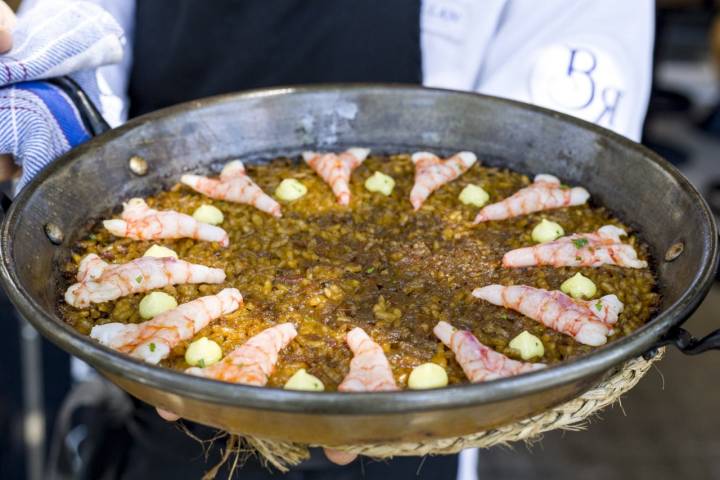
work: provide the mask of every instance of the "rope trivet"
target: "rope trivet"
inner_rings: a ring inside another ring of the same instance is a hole
[[[665,349],[661,348],[651,359],[647,360],[641,357],[626,362],[618,372],[577,398],[542,413],[508,425],[464,436],[418,442],[332,446],[333,449],[376,458],[390,458],[396,456],[419,456],[431,454],[452,454],[468,448],[483,448],[520,441],[529,441],[535,439],[545,432],[556,429],[577,430],[584,428],[586,420],[606,407],[620,400],[621,396],[634,387],[648,371],[654,363],[663,357]],[[254,450],[270,464],[283,471],[309,457],[308,445],[262,439],[254,437],[244,437],[247,446]],[[233,436],[235,448],[239,448],[237,438]],[[316,447],[321,445],[310,445]]]

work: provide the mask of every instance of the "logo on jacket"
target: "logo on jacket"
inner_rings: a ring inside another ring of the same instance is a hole
[[[580,117],[606,127],[620,130],[627,121],[623,108],[627,88],[625,77],[622,73],[615,58],[596,47],[567,44],[556,44],[541,51],[531,76],[530,89],[533,103]]]

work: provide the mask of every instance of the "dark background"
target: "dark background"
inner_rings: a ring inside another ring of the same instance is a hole
[[[720,383],[717,376],[719,355],[713,352],[690,358],[672,350],[623,400],[591,421],[584,432],[551,432],[530,446],[519,444],[480,451],[479,478],[508,479],[699,479],[720,478]],[[720,115],[717,110],[720,93],[720,21],[713,1],[674,0],[658,2],[655,84],[643,142],[673,162],[715,203],[720,196],[713,187],[714,182],[720,182]],[[31,478],[43,478],[40,469],[57,410],[70,385],[68,356],[44,340],[33,340],[34,334],[17,318],[4,294],[0,291],[0,320],[3,335],[0,341],[0,479]],[[695,335],[703,335],[718,326],[717,317],[720,313],[720,286],[715,286],[701,308],[686,324]],[[41,351],[40,365],[27,364],[33,349]],[[25,415],[33,405],[32,398],[38,399],[40,417]],[[25,438],[34,439],[38,447],[33,454],[26,444]],[[22,374],[22,364],[32,367],[27,375]]]

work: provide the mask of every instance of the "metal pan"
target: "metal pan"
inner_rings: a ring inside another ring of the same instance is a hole
[[[612,372],[627,358],[651,352],[657,345],[673,342],[693,354],[720,345],[720,333],[697,341],[679,327],[704,298],[712,282],[718,261],[718,238],[713,216],[697,191],[676,169],[648,150],[616,134],[562,114],[511,101],[481,95],[403,86],[358,85],[267,89],[217,97],[184,104],[135,119],[78,147],[45,169],[12,203],[3,220],[0,241],[2,283],[18,309],[41,333],[67,351],[88,362],[134,396],[196,421],[235,432],[277,439],[328,444],[425,439],[461,435],[495,426],[541,411],[576,396]],[[147,195],[174,184],[182,172],[215,170],[230,157],[258,163],[280,154],[296,154],[305,149],[337,150],[350,146],[369,146],[376,151],[399,152],[426,149],[443,154],[466,149],[477,153],[483,164],[508,167],[524,173],[553,173],[568,183],[584,185],[598,203],[606,206],[639,231],[650,245],[663,299],[661,311],[645,327],[584,357],[530,374],[479,384],[457,386],[439,390],[357,394],[295,392],[215,382],[143,363],[101,346],[63,323],[57,313],[58,264],[90,221],[106,214],[130,196]],[[145,173],[137,160],[128,161],[136,155],[148,162]]]

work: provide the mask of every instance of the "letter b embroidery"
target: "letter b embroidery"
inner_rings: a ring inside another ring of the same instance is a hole
[[[577,44],[556,44],[541,51],[537,58],[530,80],[531,101],[536,104],[576,116],[608,128],[622,131],[628,121],[624,106],[626,86],[625,78],[615,59],[600,49]]]

